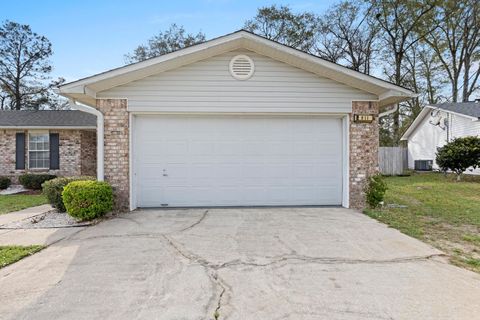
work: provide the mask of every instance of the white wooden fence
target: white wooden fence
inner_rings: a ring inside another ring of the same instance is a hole
[[[400,175],[404,173],[404,171],[408,169],[408,159],[407,148],[401,147],[379,147],[379,168],[381,173],[385,175]]]

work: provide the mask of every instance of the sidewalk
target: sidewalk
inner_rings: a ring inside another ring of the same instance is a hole
[[[19,229],[6,229],[2,227],[8,224],[19,221],[32,218],[39,215],[45,214],[53,209],[50,205],[43,205],[29,208],[15,212],[0,215],[0,246],[11,245],[20,245],[24,246],[33,245],[43,245],[47,246],[81,230],[84,227],[56,228]]]
[[[47,204],[39,206],[33,207],[14,212],[12,212],[0,215],[0,228],[2,227],[1,226],[9,223],[18,221],[33,217],[37,215],[43,214],[52,210],[53,210],[53,207]]]

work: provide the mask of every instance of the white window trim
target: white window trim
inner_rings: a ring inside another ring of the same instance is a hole
[[[43,170],[50,170],[50,167],[34,168],[30,168],[30,151],[36,152],[37,151],[41,152],[45,152],[45,150],[30,150],[30,134],[45,134],[49,137],[50,132],[47,130],[28,130],[27,133],[27,151],[26,168],[28,168],[28,170]],[[48,151],[50,156],[50,150],[46,150]],[[50,139],[49,141],[49,146],[50,144]]]

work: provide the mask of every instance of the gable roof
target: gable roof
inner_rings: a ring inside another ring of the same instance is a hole
[[[404,141],[409,139],[418,126],[427,115],[433,110],[440,110],[468,118],[474,121],[480,121],[480,102],[461,102],[459,103],[450,103],[434,104],[425,106],[409,127],[402,136],[400,140]]]
[[[74,128],[85,129],[92,129],[96,128],[96,116],[85,112],[74,110],[42,110],[38,111],[16,110],[6,110],[4,111],[0,111],[0,128],[65,128],[70,129]]]
[[[451,103],[446,103],[429,105],[431,106],[429,107],[441,109],[448,112],[449,111],[454,113],[471,117],[476,118],[480,118],[480,102],[470,101],[471,102]]]
[[[246,49],[305,70],[378,96],[380,106],[397,103],[418,95],[410,90],[372,76],[358,72],[310,54],[265,38],[244,30],[236,32],[170,53],[143,61],[114,69],[59,86],[58,93],[66,97],[73,99],[91,106],[95,106],[96,93],[124,84],[166,71],[174,69],[227,52],[239,49]]]

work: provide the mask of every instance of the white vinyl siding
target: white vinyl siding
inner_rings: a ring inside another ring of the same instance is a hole
[[[430,125],[431,118],[429,113],[418,126],[416,130],[411,135],[408,142],[408,160],[409,168],[414,169],[414,160],[434,160],[434,169],[439,169],[435,162],[435,156],[437,147],[443,146],[446,142],[447,136],[446,130],[442,130],[439,126]],[[446,115],[445,113],[441,113],[443,119]]]
[[[96,98],[128,98],[128,111],[145,112],[286,112],[297,112],[346,113],[351,112],[351,102],[357,100],[377,100],[378,96],[351,87],[261,55],[248,51],[242,50],[227,53],[126,84],[98,93]],[[245,54],[253,59],[255,66],[255,72],[250,79],[243,81],[233,78],[229,71],[229,65],[231,58],[239,54]]]
[[[455,114],[451,114],[451,132],[452,138],[456,137],[475,136],[480,136],[480,121],[472,121],[472,119],[461,116]]]
[[[443,129],[438,126],[430,125],[431,117],[429,113],[411,135],[408,141],[408,162],[409,168],[413,169],[415,160],[434,160],[434,169],[439,169],[435,161],[437,148],[447,144],[447,128]],[[444,123],[443,119],[446,119],[449,127],[448,132],[448,138],[450,141],[454,138],[458,137],[473,136],[480,136],[480,121],[473,121],[469,118],[462,116],[445,112],[440,112],[442,127]],[[480,168],[473,171],[467,170],[466,173],[480,174]]]

